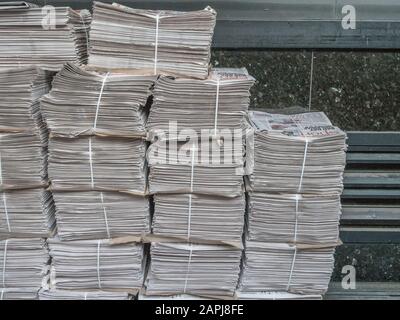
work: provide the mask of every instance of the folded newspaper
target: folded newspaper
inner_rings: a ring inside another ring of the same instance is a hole
[[[39,187],[47,185],[47,173],[46,162],[47,158],[46,149],[42,146],[48,142],[42,141],[39,136],[33,133],[25,132],[19,133],[0,133],[0,191],[14,189],[18,189]]]
[[[187,141],[189,142],[178,141],[174,146],[174,142],[161,140],[150,145],[147,154],[147,161],[150,169],[149,176],[149,187],[150,193],[192,193],[214,195],[229,197],[235,197],[243,195],[243,183],[244,165],[242,145],[242,140],[238,139],[239,143],[237,147],[230,145],[226,153],[223,145],[219,145],[216,140],[209,141]]]
[[[208,6],[203,10],[187,12],[142,10],[130,8],[116,3],[108,4],[95,1],[93,8],[93,19],[90,34],[90,42],[89,65],[94,67],[106,69],[134,69],[139,73],[176,75],[184,77],[191,77],[205,79],[208,75],[211,43],[216,19],[216,12]]]
[[[156,242],[151,244],[151,262],[147,279],[146,280],[146,295],[173,295],[182,293],[203,296],[233,296],[235,291],[240,270],[240,265],[242,250],[227,246],[215,245],[204,245],[177,243],[158,243]]]
[[[131,300],[132,296],[127,293],[121,292],[110,292],[98,290],[92,291],[83,291],[61,290],[55,289],[45,290],[41,289],[38,295],[40,300]]]
[[[125,136],[132,137],[145,135],[145,126],[148,110],[147,100],[151,94],[150,89],[155,80],[155,76],[138,76],[126,74],[93,72],[69,63],[55,76],[51,92],[41,99],[41,108],[52,136],[75,137],[79,135]]]
[[[164,133],[169,137],[171,133],[171,124],[175,124],[178,134],[183,130],[189,130],[196,134],[212,135],[221,133],[221,130],[231,130],[231,134],[234,134],[233,130],[239,130],[245,128],[245,119],[248,109],[250,93],[249,91],[255,80],[250,76],[245,68],[240,69],[226,68],[214,68],[206,80],[183,78],[162,77],[155,83],[153,103],[151,107],[147,126],[151,136],[158,136]]]
[[[0,288],[0,300],[37,300],[38,298],[38,288]]]
[[[7,132],[15,132],[28,131],[47,136],[47,131],[45,123],[43,123],[40,110],[39,98],[49,91],[52,73],[41,70],[33,66],[8,69],[0,69],[0,131]]]
[[[0,192],[0,238],[9,238],[36,237],[45,238],[53,235],[56,227],[55,212],[55,207],[51,193],[40,188],[38,189],[28,189]]]
[[[334,247],[323,247],[317,248],[302,246],[303,247],[280,243],[269,243],[250,241],[246,241],[243,268],[239,287],[239,291],[246,292],[281,291],[302,294],[315,294],[319,295],[323,294],[327,291],[334,265],[334,260],[333,256],[335,249]]]
[[[35,288],[38,290],[42,285],[44,281],[44,277],[48,272],[49,255],[44,240],[37,238],[29,238],[19,239],[12,238],[4,240],[0,240],[0,258],[2,269],[0,276],[0,293],[2,288]]]
[[[75,11],[68,7],[60,7],[46,6],[42,8],[25,2],[16,2],[11,6],[0,5],[0,68],[5,68],[24,67],[30,65],[36,65],[44,69],[55,71],[60,70],[65,62],[74,62],[80,64],[87,63],[88,32],[90,27],[91,17],[89,10]]]
[[[50,274],[50,287],[55,289],[88,291],[93,290],[112,290],[124,292],[136,292],[142,287],[145,261],[143,244],[131,243],[112,245],[108,240],[61,241],[56,238],[50,238],[48,241],[52,263]]]
[[[253,191],[270,191],[284,193],[308,193],[341,194],[343,187],[343,173],[346,161],[346,134],[338,128],[332,125],[324,113],[318,112],[289,115],[270,114],[264,112],[250,111],[250,121],[254,128],[254,170],[250,178],[249,189]]]
[[[261,192],[250,192],[248,199],[248,231],[247,238],[254,241],[291,243],[331,245],[337,244],[339,240],[339,223],[341,212],[340,195],[326,195],[322,194],[314,195],[309,194],[299,195],[277,194]]]
[[[244,215],[246,202],[244,195],[233,198],[227,198],[194,194],[156,194],[154,197],[154,209],[152,229],[154,235],[169,238],[176,238],[186,240],[192,242],[219,242],[233,244],[240,247],[242,244],[242,236],[244,224]]]
[[[54,190],[97,190],[102,191],[106,190],[121,191],[125,190],[133,193],[144,194],[146,187],[146,169],[145,162],[146,142],[140,139],[134,140],[130,139],[98,137],[81,137],[76,139],[62,138],[51,138],[49,145],[49,176]]]
[[[116,192],[81,191],[77,192],[69,191],[63,192],[53,191],[53,195],[57,208],[56,214],[57,218],[57,228],[59,238],[64,241],[74,240],[97,239],[116,238],[130,236],[140,236],[150,232],[150,218],[149,199],[141,196],[137,196]]]

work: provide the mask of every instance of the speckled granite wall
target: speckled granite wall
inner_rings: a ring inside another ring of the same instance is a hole
[[[344,265],[353,265],[356,270],[356,280],[359,281],[371,282],[400,281],[400,244],[343,244],[336,249],[335,258],[335,269],[332,277],[332,281],[341,281],[344,276],[340,273]]]
[[[326,112],[334,124],[346,130],[400,131],[400,52],[387,52],[345,51],[341,52],[315,51],[314,56],[313,88],[311,98],[312,110],[318,110]],[[226,67],[246,67],[251,75],[258,80],[252,90],[251,107],[256,108],[282,108],[297,105],[308,108],[309,102],[311,63],[312,51],[280,51],[214,50],[212,60],[213,66]]]

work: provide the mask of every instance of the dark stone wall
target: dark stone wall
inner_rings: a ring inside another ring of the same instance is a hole
[[[311,99],[311,110],[323,111],[327,114],[334,124],[345,130],[382,131],[400,131],[400,52],[380,51],[376,52],[358,51],[314,51],[313,80]],[[252,89],[251,108],[257,108],[274,109],[294,106],[309,107],[311,63],[312,52],[301,50],[214,50],[212,56],[212,65],[220,67],[244,67],[258,80]]]
[[[381,243],[377,244],[367,243],[369,244],[344,244],[336,248],[335,257],[335,269],[331,281],[341,281],[343,277],[341,273],[343,266],[348,265],[354,266],[356,271],[356,280],[364,282],[383,282],[387,281],[394,282],[400,282],[400,244],[385,244]]]

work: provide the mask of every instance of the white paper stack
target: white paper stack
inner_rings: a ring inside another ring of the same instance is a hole
[[[39,238],[29,238],[19,239],[12,238],[0,241],[0,259],[2,267],[0,275],[0,290],[3,288],[35,288],[38,290],[42,285],[44,276],[47,274],[49,257],[45,242]]]
[[[0,112],[1,116],[0,121],[0,131],[14,132],[25,131],[35,132],[46,136],[47,130],[45,123],[43,123],[38,99],[49,91],[52,73],[44,71],[33,66],[7,69],[0,69]]]
[[[121,191],[125,190],[133,193],[144,194],[146,187],[146,170],[145,163],[146,141],[135,139],[109,138],[103,137],[81,137],[76,139],[62,138],[51,138],[49,144],[49,176],[54,190],[106,190]]]
[[[242,275],[239,287],[239,291],[248,292],[283,291],[302,294],[324,294],[327,290],[331,275],[333,271],[334,262],[333,255],[335,248],[320,248],[293,246],[282,243],[275,243],[271,244],[263,242],[246,241],[245,254]]]
[[[274,194],[270,193],[252,192],[249,196],[248,221],[248,229],[247,238],[254,241],[292,243],[313,244],[321,244],[328,245],[337,243],[339,235],[339,223],[341,212],[340,195],[313,195],[309,194],[301,195]]]
[[[140,236],[150,232],[150,223],[149,200],[141,196],[135,196],[118,192],[74,191],[68,191],[64,192],[54,191],[53,196],[57,205],[57,212],[56,210],[58,235],[61,240],[75,240],[94,239],[115,238],[129,236]]]
[[[45,238],[51,236],[55,231],[56,224],[55,217],[55,208],[51,192],[40,189],[24,189],[22,190],[12,190],[4,192],[0,192],[0,238],[9,238],[38,237]]]
[[[47,157],[40,138],[37,134],[28,132],[22,132],[18,133],[0,133],[0,191],[12,189],[35,188],[47,185],[47,180],[46,163]]]
[[[37,300],[38,298],[38,288],[0,288],[0,300]]]
[[[126,74],[110,73],[101,73],[90,71],[86,71],[84,67],[80,67],[67,63],[54,79],[51,92],[41,99],[41,108],[52,136],[75,137],[79,135],[88,135],[95,134],[109,136],[118,136],[133,137],[145,135],[145,125],[148,111],[147,100],[151,93],[150,88],[155,81],[155,76],[138,76]]]
[[[250,189],[258,192],[263,191],[287,193],[308,193],[341,194],[343,187],[343,173],[346,162],[346,134],[338,128],[332,125],[324,113],[320,112],[286,115],[271,114],[263,112],[251,111],[250,120],[255,130],[254,137],[254,171],[250,178]]]
[[[154,242],[151,246],[151,263],[148,276],[146,282],[146,295],[172,295],[184,293],[202,296],[233,296],[236,288],[240,270],[241,251],[232,247],[216,245],[205,245],[170,243],[160,243]]]
[[[90,26],[91,17],[88,10],[83,10],[79,12],[75,11],[68,7],[45,7],[41,8],[29,4],[23,3],[19,6],[8,6],[0,5],[0,68],[5,68],[24,67],[30,65],[36,65],[44,69],[55,71],[60,70],[65,62],[86,63],[87,59],[88,34]]]
[[[186,142],[178,141],[176,149],[171,145],[171,141],[167,142],[161,140],[150,145],[147,154],[147,159],[150,170],[149,175],[149,187],[150,193],[193,193],[209,195],[217,195],[227,197],[235,197],[243,195],[243,153],[241,141],[239,138],[240,145],[236,148],[232,143],[232,147],[228,147],[226,154],[223,145],[219,146],[215,140],[205,143],[202,141],[190,141]]]
[[[108,69],[134,69],[141,73],[164,74],[205,79],[208,74],[211,44],[216,18],[216,12],[208,6],[203,10],[187,12],[143,10],[130,8],[116,3],[108,4],[94,1],[93,18],[90,34],[90,44],[89,65],[96,67]]]
[[[243,129],[245,125],[245,117],[248,109],[250,93],[249,91],[255,80],[254,78],[249,75],[246,69],[217,68],[212,70],[206,80],[202,80],[183,78],[162,77],[156,82],[154,90],[154,97],[147,125],[151,136],[159,135],[161,129],[168,134],[171,123],[176,121],[178,133],[182,130],[192,130],[199,135],[203,132],[207,132],[211,135],[222,130],[233,130]]]
[[[127,293],[119,292],[110,292],[98,290],[90,291],[84,292],[86,291],[77,291],[65,290],[52,289],[48,290],[39,290],[39,300],[131,300],[132,296]]]
[[[144,249],[142,244],[130,243],[112,245],[109,240],[62,241],[56,238],[53,238],[48,240],[52,264],[50,278],[50,287],[63,290],[82,290],[86,291],[95,289],[120,291],[125,292],[134,292],[141,288],[143,281],[144,265]]]
[[[247,292],[245,293],[238,291],[236,293],[238,299],[241,300],[322,300],[322,296],[317,294],[296,294],[285,292],[263,292],[251,293]]]
[[[152,230],[155,235],[168,238],[170,237],[194,242],[198,241],[223,242],[241,246],[244,221],[245,204],[246,204],[244,195],[233,198],[227,198],[194,194],[158,194],[154,196],[154,210]]]

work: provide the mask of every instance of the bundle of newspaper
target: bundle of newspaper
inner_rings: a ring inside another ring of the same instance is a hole
[[[88,33],[90,26],[91,16],[89,10],[83,10],[79,12],[75,11],[68,7],[53,7],[47,6],[40,8],[25,2],[20,2],[11,5],[8,3],[0,4],[0,68],[5,68],[22,67],[30,65],[36,65],[44,69],[55,71],[60,70],[65,62],[75,62],[79,64],[87,62]]]
[[[40,110],[39,98],[49,91],[52,73],[41,70],[33,66],[8,69],[0,69],[0,131],[13,132],[27,131],[34,132],[38,134],[47,135],[46,125],[43,123]]]
[[[55,237],[48,240],[52,262],[50,274],[50,287],[55,289],[76,290],[88,290],[95,289],[112,290],[126,292],[131,292],[136,291],[141,288],[143,282],[144,266],[145,259],[144,254],[144,248],[142,244],[131,243],[119,244],[114,245],[108,240],[61,241]]]
[[[153,242],[151,246],[151,262],[148,276],[146,282],[146,295],[171,295],[185,293],[203,296],[233,296],[237,285],[240,269],[240,265],[242,250],[228,246],[216,245],[182,244],[184,243],[161,243]]]
[[[312,246],[298,246],[280,243],[269,243],[250,241],[246,241],[245,250],[245,255],[240,283],[239,290],[243,292],[284,291],[293,293],[306,294],[324,294],[327,290],[331,275],[333,271],[334,260],[333,256],[334,252],[334,247],[322,247],[316,248]]]
[[[30,188],[39,187],[47,185],[47,172],[46,163],[47,157],[45,148],[41,147],[48,142],[42,140],[38,135],[28,132],[21,132],[19,133],[0,133],[0,191],[12,189]]]
[[[216,18],[216,12],[208,6],[203,10],[187,12],[143,10],[130,8],[116,3],[108,4],[94,1],[93,18],[90,34],[90,44],[89,65],[109,69],[135,69],[142,73],[177,75],[184,77],[192,77],[204,79],[208,76],[208,72],[210,57],[210,50]]]
[[[322,300],[322,295],[314,294],[296,294],[285,292],[250,292],[242,292],[238,291],[237,290],[236,295],[239,300]]]
[[[213,135],[222,130],[230,130],[233,136],[235,128],[241,135],[241,130],[245,125],[245,117],[248,109],[250,92],[249,91],[255,80],[254,78],[250,76],[245,68],[239,69],[221,68],[211,69],[210,74],[206,80],[200,80],[184,78],[180,78],[162,77],[156,81],[154,92],[154,97],[147,125],[151,135],[159,135],[162,131],[170,134],[171,128],[171,124],[175,123],[177,132],[182,132],[182,130],[191,131],[195,134]]]
[[[250,120],[254,128],[254,170],[250,178],[250,190],[261,192],[267,191],[296,194],[301,193],[308,193],[341,194],[343,187],[343,173],[346,161],[346,134],[338,128],[332,125],[324,113],[318,112],[289,115],[283,115],[252,111],[250,115]]]
[[[47,290],[39,290],[39,300],[131,300],[132,296],[127,293],[121,292],[110,292],[98,290],[90,291],[73,291],[53,289]]]
[[[0,288],[0,300],[37,300],[38,298],[38,288]]]
[[[150,89],[155,80],[155,76],[138,76],[126,74],[110,73],[105,74],[88,71],[84,68],[71,64],[66,64],[62,70],[55,76],[51,92],[41,99],[41,108],[46,121],[52,135],[72,137],[79,135],[87,135],[96,134],[108,136],[125,136],[132,137],[145,135],[145,123],[148,111],[146,107],[148,98],[151,94]]]
[[[158,194],[154,196],[154,210],[152,230],[154,235],[168,238],[169,237],[187,240],[193,242],[219,242],[241,246],[244,223],[244,215],[246,203],[244,195],[233,198],[227,198],[194,194]]]
[[[51,193],[40,188],[38,189],[30,189],[16,190],[4,192],[0,192],[0,238],[10,238],[33,237],[43,238],[51,236],[54,233],[56,225],[55,216],[55,207]]]
[[[58,235],[61,240],[74,240],[97,239],[115,238],[134,235],[139,236],[150,232],[150,216],[149,201],[146,197],[137,196],[116,192],[80,191],[76,192],[70,191],[54,191],[53,194],[57,207],[56,215],[57,219],[57,227]]]
[[[160,140],[150,145],[147,155],[147,159],[150,170],[149,177],[149,187],[150,193],[192,193],[225,196],[226,197],[235,197],[243,195],[243,152],[241,139],[232,139],[239,141],[238,146],[232,143],[228,144],[226,140],[221,146],[215,138],[209,141],[207,136],[207,140],[171,141]]]
[[[43,285],[44,277],[48,271],[49,255],[44,241],[39,238],[29,238],[19,239],[12,238],[0,241],[0,255],[2,270],[0,277],[0,290],[3,288],[36,288],[37,290]]]
[[[313,244],[320,244],[325,245],[338,243],[339,234],[339,223],[341,212],[340,196],[336,194],[330,195],[321,194],[317,195],[306,194],[302,195],[298,194],[294,195],[266,193],[260,192],[250,192],[248,199],[248,229],[247,238],[254,241],[271,242]]]
[[[146,187],[146,168],[145,164],[146,142],[140,139],[129,139],[105,137],[81,137],[76,139],[62,138],[51,138],[49,144],[49,165],[48,163],[49,176],[54,190],[108,190],[121,191],[125,190],[140,194],[144,194]]]

